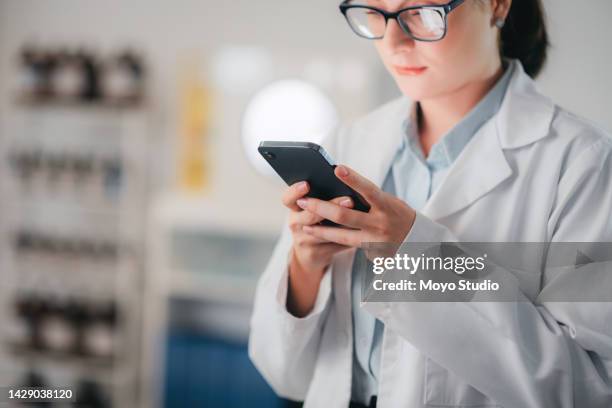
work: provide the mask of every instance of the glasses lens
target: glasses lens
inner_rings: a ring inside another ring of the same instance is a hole
[[[366,38],[373,39],[384,37],[386,22],[384,16],[378,12],[367,8],[355,7],[347,10],[346,15],[347,20],[353,30],[359,35]]]
[[[399,15],[403,24],[416,39],[427,40],[439,40],[444,36],[445,30],[445,20],[441,11],[433,8],[422,8],[420,9],[408,10]]]

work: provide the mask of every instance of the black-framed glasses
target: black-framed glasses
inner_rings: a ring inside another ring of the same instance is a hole
[[[445,4],[437,5],[422,5],[407,7],[394,12],[389,12],[351,0],[345,0],[339,6],[349,25],[354,32],[361,37],[373,40],[382,39],[385,35],[388,19],[395,19],[405,33],[414,40],[432,42],[441,40],[445,37],[447,30],[447,15],[466,0],[453,0]]]

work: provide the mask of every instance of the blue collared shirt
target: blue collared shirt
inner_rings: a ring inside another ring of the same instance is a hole
[[[509,65],[502,77],[480,102],[452,129],[432,147],[427,158],[423,153],[419,140],[417,129],[416,112],[402,123],[406,136],[402,141],[388,172],[382,187],[384,191],[394,194],[402,199],[415,210],[421,210],[433,193],[441,184],[453,163],[478,130],[498,112],[512,75],[512,65]],[[352,273],[352,309],[354,337],[351,400],[368,405],[371,397],[378,394],[378,385],[383,328],[382,322],[360,308],[362,279],[356,275],[358,268],[354,267]],[[356,257],[363,257],[363,251],[357,251]],[[354,265],[361,263],[355,260]]]

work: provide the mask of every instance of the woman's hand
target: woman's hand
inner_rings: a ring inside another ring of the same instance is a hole
[[[311,215],[330,220],[347,228],[330,227],[317,225],[305,225],[302,230],[314,238],[350,247],[360,247],[367,242],[401,244],[410,231],[416,217],[416,212],[403,201],[392,195],[384,192],[373,183],[346,166],[337,166],[335,172],[337,177],[360,194],[371,206],[370,211],[366,213],[356,210],[343,207],[335,203],[304,197],[296,201],[297,205]]]
[[[301,199],[309,192],[309,186],[307,182],[299,182],[287,188],[283,196],[283,202],[291,211],[288,220],[288,224],[292,234],[293,240],[289,269],[289,287],[287,301],[287,308],[294,315],[301,317],[309,313],[315,303],[320,282],[326,269],[331,263],[333,257],[336,253],[350,248],[344,245],[331,242],[323,238],[317,238],[305,232],[304,228],[317,224],[324,218],[309,211],[303,211],[296,203],[297,199]],[[328,202],[341,208],[352,208],[353,204],[349,197],[340,197]]]

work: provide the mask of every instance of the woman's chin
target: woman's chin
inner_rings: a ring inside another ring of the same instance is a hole
[[[439,93],[434,84],[429,83],[429,81],[420,80],[422,79],[417,80],[413,78],[408,78],[408,79],[399,77],[401,78],[396,78],[396,82],[402,94],[406,96],[410,99],[414,101],[419,101],[430,98],[435,95]]]

